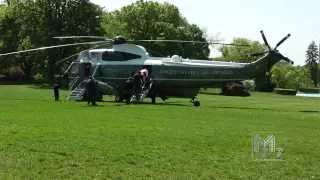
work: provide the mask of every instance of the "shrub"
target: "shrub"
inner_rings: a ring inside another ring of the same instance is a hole
[[[296,95],[297,91],[298,90],[290,89],[286,89],[276,88],[275,91],[275,93],[283,95]]]
[[[43,82],[44,80],[44,78],[42,74],[38,73],[36,73],[33,77],[33,79],[37,82]]]
[[[320,88],[300,88],[299,91],[309,93],[320,93]]]

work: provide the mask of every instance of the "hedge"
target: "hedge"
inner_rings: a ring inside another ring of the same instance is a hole
[[[275,93],[283,95],[296,95],[297,91],[298,90],[292,89],[285,89],[277,88],[273,90],[275,91]]]

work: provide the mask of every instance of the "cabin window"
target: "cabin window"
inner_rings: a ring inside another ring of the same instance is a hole
[[[134,59],[138,59],[142,57],[139,55],[134,54],[130,53],[123,52],[111,51],[107,51],[102,54],[102,60],[105,61],[125,61]]]

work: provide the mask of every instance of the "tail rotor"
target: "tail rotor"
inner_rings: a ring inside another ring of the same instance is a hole
[[[272,50],[265,36],[263,31],[261,30],[260,32],[262,36],[263,40],[269,51],[271,51]]]
[[[281,59],[291,64],[293,64],[293,61],[279,53],[279,51],[277,49],[279,46],[291,36],[291,34],[289,34],[282,39],[276,44],[275,48],[272,49],[269,44],[263,31],[261,30],[260,32],[265,45],[266,46],[268,50],[263,52],[261,52],[255,53],[250,55],[253,56],[260,56],[264,55],[268,53],[271,53],[275,55],[280,56]]]
[[[289,35],[285,36],[282,40],[278,42],[274,49],[275,50],[285,41],[291,36],[291,34],[287,34]]]

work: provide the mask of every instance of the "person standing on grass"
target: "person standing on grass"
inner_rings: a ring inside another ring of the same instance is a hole
[[[59,101],[59,93],[60,83],[56,80],[53,86],[54,93],[55,101]]]
[[[86,89],[88,96],[88,104],[89,106],[91,102],[93,106],[96,106],[97,105],[96,102],[97,89],[96,88],[96,83],[92,76],[89,76],[89,78],[86,85]]]

